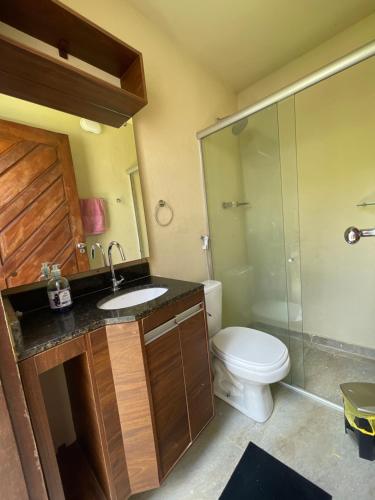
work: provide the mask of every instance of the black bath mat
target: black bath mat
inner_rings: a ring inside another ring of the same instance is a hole
[[[254,444],[250,442],[241,459],[232,475],[219,500],[327,500],[332,498],[332,496],[279,461]]]

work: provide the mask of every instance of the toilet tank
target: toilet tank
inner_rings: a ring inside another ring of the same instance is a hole
[[[207,313],[208,331],[210,338],[217,333],[222,329],[222,286],[221,282],[212,280],[208,280],[203,282]]]

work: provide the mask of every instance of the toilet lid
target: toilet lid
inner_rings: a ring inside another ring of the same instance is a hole
[[[229,327],[222,330],[213,337],[213,349],[219,356],[235,363],[258,366],[260,368],[271,367],[285,361],[285,359],[288,355],[287,347],[278,339],[264,332],[244,327]]]

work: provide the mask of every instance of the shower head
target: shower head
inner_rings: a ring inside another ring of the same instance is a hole
[[[369,229],[362,229],[362,230],[352,226],[348,228],[347,228],[344,233],[344,238],[347,243],[351,245],[355,244],[359,241],[361,237],[366,237],[375,236],[375,228]]]
[[[248,123],[248,118],[244,118],[236,122],[232,127],[232,131],[233,135],[237,136],[241,134],[241,133],[246,127]]]

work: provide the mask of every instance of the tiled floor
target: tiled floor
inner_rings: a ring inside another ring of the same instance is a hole
[[[254,326],[260,330],[265,331],[279,338],[288,347],[291,360],[291,371],[285,381],[290,384],[296,385],[331,402],[342,405],[342,398],[339,385],[346,382],[370,382],[375,383],[375,359],[371,359],[355,354],[347,353],[336,348],[302,339],[302,334],[291,334],[286,330],[259,323]]]
[[[305,390],[318,395],[330,401],[342,405],[342,399],[339,384],[347,382],[370,382],[375,383],[375,360],[369,359],[327,347],[314,344],[305,344],[304,355],[304,378]]]
[[[169,476],[160,489],[132,497],[139,500],[217,500],[250,440],[330,493],[338,500],[372,500],[375,496],[375,464],[358,458],[357,446],[350,436],[344,434],[343,415],[337,411],[317,403],[284,387],[274,386],[275,410],[268,422],[264,424],[257,424],[220,400],[216,400],[216,416]]]

